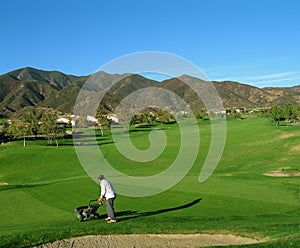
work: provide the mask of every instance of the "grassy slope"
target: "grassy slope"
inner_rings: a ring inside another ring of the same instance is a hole
[[[74,219],[73,210],[75,206],[86,204],[89,199],[98,198],[99,187],[86,176],[78,161],[73,147],[69,145],[70,141],[65,141],[63,146],[58,148],[46,146],[45,141],[28,142],[28,147],[24,149],[21,142],[11,143],[0,147],[0,182],[9,184],[0,188],[0,205],[1,213],[0,246],[25,246],[66,237],[91,234],[128,233],[178,233],[227,232],[256,237],[282,238],[274,243],[270,242],[261,246],[278,247],[294,247],[299,238],[299,202],[299,178],[274,178],[263,176],[262,173],[288,166],[300,169],[298,152],[300,131],[299,127],[272,127],[266,119],[229,121],[226,147],[221,161],[213,175],[203,184],[198,183],[198,176],[208,148],[209,140],[209,124],[200,122],[201,138],[201,147],[197,161],[187,176],[178,184],[170,190],[155,196],[144,198],[132,198],[119,196],[116,202],[116,208],[120,222],[112,226],[100,220],[80,223]],[[99,138],[103,155],[121,171],[131,175],[150,175],[163,170],[172,162],[178,149],[178,131],[176,126],[171,126],[165,130],[170,141],[163,155],[154,162],[143,166],[120,157],[112,144],[110,136]],[[146,129],[142,132],[133,132],[131,136],[135,145],[141,148],[146,148],[145,144],[149,143]],[[201,197],[200,203],[193,204],[193,201]],[[100,208],[100,213],[105,214],[104,208]]]

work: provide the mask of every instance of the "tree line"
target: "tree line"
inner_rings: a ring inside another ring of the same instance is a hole
[[[298,120],[298,109],[294,107],[291,103],[286,103],[283,107],[278,104],[271,107],[270,111],[270,115],[272,122],[279,126],[281,122],[285,121],[290,125]]]
[[[31,108],[26,108],[24,112],[19,117],[12,120],[12,121],[4,123],[4,127],[2,130],[2,135],[9,139],[13,139],[17,140],[19,139],[23,139],[23,146],[26,147],[26,139],[30,138],[34,138],[41,137],[46,138],[51,145],[54,141],[58,147],[58,139],[63,137],[65,134],[65,127],[57,125],[58,113],[52,110],[49,110],[42,112],[33,107],[29,107]]]
[[[23,139],[23,146],[26,147],[26,139],[31,138],[36,138],[41,137],[47,139],[49,144],[55,142],[58,147],[58,140],[64,136],[66,132],[65,127],[57,124],[58,112],[51,109],[39,109],[32,107],[24,109],[23,113],[9,122],[1,120],[0,125],[0,140],[16,140]],[[291,103],[287,103],[284,105],[275,104],[267,112],[273,123],[274,123],[278,126],[283,122],[287,123],[291,125],[297,121],[300,111],[300,107],[294,107]],[[175,119],[171,114],[164,110],[157,110],[153,112],[147,111],[143,113],[138,113],[131,117],[130,125],[150,123],[173,123],[177,121]],[[107,119],[107,116],[100,111],[97,115],[98,123],[103,137],[103,128],[109,128],[111,124],[111,120]],[[194,114],[196,118],[201,119],[205,117],[206,112],[195,112]],[[86,118],[82,117],[79,120],[79,126],[86,127]]]

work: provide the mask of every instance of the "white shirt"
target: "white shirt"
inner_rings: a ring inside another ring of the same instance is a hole
[[[108,180],[104,179],[102,179],[100,184],[101,188],[101,193],[100,197],[108,199],[115,198],[116,196],[115,190],[114,189],[112,185]]]

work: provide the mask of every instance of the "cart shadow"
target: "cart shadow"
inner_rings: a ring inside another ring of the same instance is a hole
[[[203,198],[199,198],[189,203],[175,207],[157,210],[153,211],[143,212],[139,212],[135,210],[130,210],[118,212],[115,213],[116,218],[117,216],[118,222],[119,222],[128,220],[138,218],[156,215],[164,213],[169,212],[175,211],[188,208],[193,206],[199,203],[202,199]],[[101,215],[100,218],[104,218],[107,216],[105,215]]]

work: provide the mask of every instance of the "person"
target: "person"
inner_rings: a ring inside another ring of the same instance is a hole
[[[114,210],[114,201],[116,197],[116,193],[111,182],[106,179],[105,179],[104,175],[99,175],[98,178],[99,183],[101,188],[101,192],[99,200],[98,198],[99,203],[103,203],[104,199],[106,199],[106,204],[107,218],[105,219],[107,222],[108,223],[115,223],[116,221]]]

